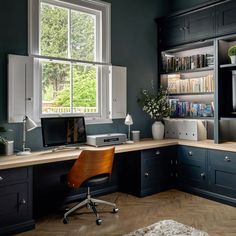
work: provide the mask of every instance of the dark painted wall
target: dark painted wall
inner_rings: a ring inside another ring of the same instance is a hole
[[[197,5],[209,2],[209,0],[170,0],[169,9],[170,12],[173,12],[186,9],[189,8],[197,6]]]
[[[143,0],[109,0],[112,4],[112,64],[126,66],[128,70],[128,112],[133,116],[134,124],[131,129],[141,130],[142,137],[151,137],[151,126],[152,122],[146,114],[138,106],[136,100],[141,88],[150,88],[152,80],[155,87],[157,79],[156,38],[156,26],[154,20],[155,18],[166,14],[169,2],[165,0],[161,1],[151,0],[147,1]],[[15,148],[21,147],[22,133],[22,124],[6,124],[7,116],[7,54],[18,54],[27,55],[27,0],[0,0],[0,24],[1,28],[0,35],[0,124],[13,129],[7,136],[15,141]],[[124,124],[124,120],[114,120],[114,124],[104,125],[91,125],[87,126],[88,134],[114,132],[126,132],[127,128]],[[42,149],[42,144],[41,129],[37,128],[27,134],[27,143],[33,150]]]

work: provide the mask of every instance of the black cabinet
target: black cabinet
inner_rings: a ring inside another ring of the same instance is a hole
[[[32,219],[32,168],[15,168],[17,169],[4,170],[0,171],[0,235],[11,234],[23,231],[34,228],[34,222]]]
[[[228,2],[218,6],[216,12],[216,31],[217,35],[223,35],[236,32],[236,3],[235,1],[232,1]]]
[[[160,21],[158,26],[159,40],[159,44],[163,47],[174,46],[189,42],[192,42],[205,39],[211,38],[215,36],[215,8],[208,8],[206,9],[197,11],[197,12],[187,14],[181,16],[171,17],[166,20]]]
[[[137,152],[133,152],[127,153],[127,156],[125,162],[123,174],[123,182],[121,188],[124,191],[135,195],[140,197],[159,192],[166,189],[170,188],[173,184],[173,175],[174,177],[173,163],[175,159],[176,147],[171,147],[167,148],[158,148]]]
[[[184,146],[179,146],[178,149],[178,156],[176,164],[177,164],[177,172],[176,170],[177,183],[179,187],[194,187],[204,189],[207,187],[207,177],[206,160],[206,156],[207,150],[205,149],[192,147]]]
[[[205,9],[197,12],[186,15],[186,23],[187,21],[186,28],[186,41],[194,41],[198,40],[211,38],[215,36],[215,8],[208,8],[210,9]]]
[[[160,45],[167,46],[177,45],[180,44],[185,41],[185,35],[186,31],[185,24],[185,17],[174,17],[167,20],[168,21],[163,21],[159,26],[159,37],[160,37],[159,41]]]
[[[213,150],[209,150],[209,161],[208,166],[209,176],[209,186],[211,191],[216,193],[234,198],[236,198],[236,153],[231,152],[217,151]]]

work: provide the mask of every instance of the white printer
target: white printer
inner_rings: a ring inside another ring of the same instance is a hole
[[[90,135],[87,136],[87,144],[90,145],[98,147],[102,146],[111,145],[116,145],[120,144],[125,143],[127,138],[126,135],[127,134],[117,133],[110,133],[108,134]]]

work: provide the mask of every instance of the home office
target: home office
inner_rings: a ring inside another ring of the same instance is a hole
[[[86,131],[88,135],[113,133],[127,133],[128,127],[124,124],[127,112],[132,115],[133,123],[131,130],[139,130],[143,140],[130,144],[116,145],[111,182],[99,187],[92,187],[91,195],[114,204],[120,209],[117,214],[112,215],[112,207],[100,205],[96,206],[103,222],[101,226],[97,226],[91,209],[82,209],[68,216],[69,222],[65,226],[62,222],[64,213],[60,208],[66,206],[73,207],[73,202],[84,201],[87,189],[68,189],[59,177],[68,173],[80,154],[82,150],[64,150],[53,153],[43,149],[42,128],[38,127],[26,133],[26,148],[32,149],[32,154],[27,156],[5,156],[0,158],[1,213],[0,218],[1,234],[11,234],[28,230],[22,235],[47,234],[109,235],[114,234],[123,235],[141,228],[146,228],[155,223],[174,230],[176,226],[185,227],[193,226],[197,231],[204,231],[212,235],[221,235],[234,234],[235,204],[235,173],[234,100],[232,72],[234,66],[227,55],[229,48],[235,45],[235,3],[231,1],[154,1],[136,1],[134,6],[134,1],[109,1],[110,3],[95,1],[77,1],[82,5],[77,6],[74,1],[23,1],[1,1],[2,23],[7,30],[1,33],[1,59],[0,114],[1,124],[7,131],[3,136],[10,140],[14,140],[14,151],[22,151],[23,129],[23,117],[26,115],[40,126],[40,119],[57,116],[68,117],[81,115],[85,117]],[[136,100],[141,97],[140,90],[156,91],[161,84],[173,88],[168,96],[172,101],[172,117],[179,121],[189,118],[203,122],[207,128],[207,140],[197,141],[174,139],[152,140],[152,125],[153,121]],[[165,61],[171,65],[167,71]],[[212,54],[215,60],[212,67]],[[214,89],[211,82],[213,75]],[[101,34],[100,28],[106,31]],[[153,21],[158,18],[157,24]]]

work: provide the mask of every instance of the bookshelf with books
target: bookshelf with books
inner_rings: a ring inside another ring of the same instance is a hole
[[[167,89],[171,108],[170,118],[184,118],[214,120],[214,89],[215,85],[214,74],[214,65],[215,61],[214,56],[214,42],[210,40],[202,43],[195,44],[174,48],[160,52],[159,83],[163,89]]]

